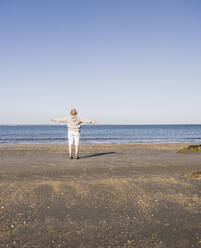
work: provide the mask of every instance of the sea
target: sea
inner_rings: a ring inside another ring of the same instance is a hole
[[[81,127],[81,138],[80,140],[82,144],[141,144],[148,143],[146,144],[179,143],[201,143],[201,125],[85,125]],[[64,125],[0,125],[0,144],[63,144],[67,143],[67,127]]]

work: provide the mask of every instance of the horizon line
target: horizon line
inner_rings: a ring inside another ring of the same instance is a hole
[[[125,126],[142,125],[146,126],[153,125],[201,125],[201,123],[158,123],[142,124],[144,123],[136,124],[133,123],[132,125],[131,123],[127,124],[126,123],[122,124],[120,124],[104,123],[100,123],[102,124],[97,124],[93,125],[87,124],[85,125],[96,126],[108,125],[117,126],[121,126],[119,125],[124,126],[125,124]],[[62,123],[60,124],[56,124],[52,123],[50,124],[46,124],[42,123],[44,124],[0,124],[0,126],[48,126],[46,125],[51,126],[65,126],[67,125]]]

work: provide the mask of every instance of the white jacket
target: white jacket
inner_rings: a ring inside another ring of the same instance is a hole
[[[78,115],[70,115],[69,117],[62,119],[56,119],[54,120],[58,123],[66,123],[68,127],[69,132],[80,132],[80,130],[82,123],[92,123],[94,122],[89,120],[76,116]]]

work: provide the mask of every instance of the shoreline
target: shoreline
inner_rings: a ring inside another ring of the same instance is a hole
[[[114,146],[121,147],[143,148],[158,149],[167,149],[167,148],[175,150],[177,146],[179,148],[177,149],[183,148],[189,146],[193,144],[198,144],[196,143],[87,143],[83,144],[80,144],[80,148],[89,146],[90,148],[91,146],[98,147],[110,147]],[[27,146],[27,148],[30,147],[37,148],[35,147],[41,148],[48,147],[64,147],[68,146],[68,143],[63,144],[65,143],[59,144],[60,143],[48,144],[39,144],[37,143],[33,144],[29,144],[26,143],[22,144],[0,144],[0,149],[12,147],[20,147],[25,149]]]

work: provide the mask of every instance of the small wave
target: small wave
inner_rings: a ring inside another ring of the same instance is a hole
[[[201,137],[187,137],[185,138],[182,139],[193,140],[201,140]]]
[[[2,139],[0,137],[0,140],[11,141],[9,140],[21,141],[25,140],[26,141],[34,141],[35,140],[42,141],[45,140],[43,141],[50,140],[65,140],[68,138],[12,138],[8,139],[10,138]]]

